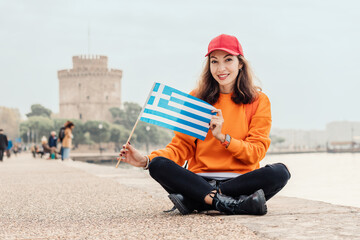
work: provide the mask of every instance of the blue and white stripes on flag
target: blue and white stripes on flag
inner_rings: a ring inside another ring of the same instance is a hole
[[[146,122],[167,128],[179,132],[195,137],[201,140],[205,139],[209,129],[209,124],[212,117],[215,113],[210,112],[215,109],[213,106],[202,100],[173,88],[159,83],[155,83],[147,102],[142,112],[140,120]]]

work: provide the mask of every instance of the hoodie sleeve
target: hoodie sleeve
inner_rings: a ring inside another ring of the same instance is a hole
[[[259,104],[257,109],[250,122],[248,134],[244,140],[238,139],[232,139],[227,149],[231,152],[233,156],[241,161],[245,164],[255,164],[264,158],[267,151],[270,145],[271,141],[269,137],[271,126],[272,121],[271,114],[271,107],[270,102],[267,96],[262,92],[259,97]]]

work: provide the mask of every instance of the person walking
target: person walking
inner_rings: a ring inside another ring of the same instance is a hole
[[[65,136],[63,140],[62,141],[63,153],[62,160],[66,160],[69,159],[70,151],[70,150],[72,146],[72,140],[73,136],[72,132],[75,126],[70,120],[65,127]]]
[[[154,179],[169,193],[169,197],[181,214],[188,214],[194,211],[200,212],[204,210],[216,210],[226,214],[238,214],[263,215],[267,213],[266,201],[270,199],[285,186],[290,177],[290,173],[285,165],[281,163],[271,164],[261,168],[259,163],[265,156],[271,141],[269,137],[272,119],[269,98],[253,82],[252,71],[248,62],[245,58],[241,44],[235,36],[221,34],[210,41],[206,55],[206,63],[196,89],[190,93],[214,106],[216,115],[210,120],[210,129],[204,141],[176,132],[171,142],[163,149],[157,150],[148,155],[144,156],[129,143],[125,144],[120,152],[118,159],[137,167],[143,167],[149,170],[150,176]],[[181,167],[189,158],[188,169]]]
[[[65,128],[70,121],[66,121],[64,124],[64,126],[60,128],[58,136],[59,136],[58,139],[59,143],[60,142],[61,145],[60,152],[62,162],[64,160],[63,155],[63,149],[62,142],[65,136]]]
[[[5,152],[8,146],[8,140],[6,135],[4,134],[3,129],[0,129],[0,161],[3,161],[4,152]]]

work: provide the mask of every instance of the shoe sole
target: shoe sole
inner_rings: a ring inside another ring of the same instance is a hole
[[[262,189],[261,189],[257,191],[258,197],[261,202],[261,207],[260,207],[258,215],[265,215],[267,212],[266,200],[265,195]]]
[[[186,215],[190,213],[190,211],[178,198],[171,194],[167,196],[169,197],[169,198],[172,202],[182,215]]]

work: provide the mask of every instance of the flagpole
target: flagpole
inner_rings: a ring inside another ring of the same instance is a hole
[[[152,87],[145,102],[141,111],[139,114],[139,115],[133,128],[125,145],[129,142],[139,121],[144,110],[146,105],[147,105],[147,104],[155,86],[155,82],[154,82]],[[117,163],[116,168],[118,168],[118,164],[119,165],[121,161],[121,157],[119,157],[119,159]]]

